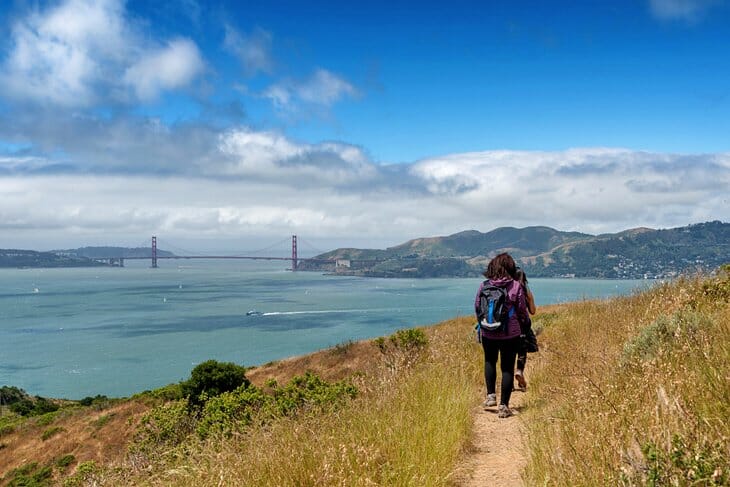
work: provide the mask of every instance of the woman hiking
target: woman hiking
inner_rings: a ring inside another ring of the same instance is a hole
[[[528,280],[526,275],[520,267],[517,267],[516,274],[516,280],[520,282],[524,289],[528,314],[527,324],[523,330],[523,336],[517,356],[517,364],[514,376],[519,386],[522,390],[526,390],[527,383],[524,377],[524,371],[526,364],[528,349],[527,341],[530,337],[531,329],[532,325],[530,315],[536,314],[536,308],[533,294],[528,286]]]
[[[487,393],[484,408],[497,406],[496,393],[496,368],[498,356],[500,357],[501,381],[501,391],[498,418],[507,418],[513,414],[508,405],[513,387],[515,358],[520,347],[521,323],[525,324],[529,320],[524,287],[516,278],[516,265],[512,257],[505,252],[493,258],[489,263],[484,275],[487,279],[480,286],[476,296],[475,307],[485,362],[485,378]],[[493,311],[499,316],[499,320],[494,320]],[[500,326],[493,330],[495,324]],[[488,306],[489,310],[484,309]]]

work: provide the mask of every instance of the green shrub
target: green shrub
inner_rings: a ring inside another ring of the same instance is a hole
[[[347,397],[354,397],[357,393],[357,388],[348,381],[341,381],[333,383],[328,383],[312,372],[308,371],[304,375],[294,377],[286,386],[278,388],[273,392],[273,411],[275,415],[286,415],[303,405],[318,406],[339,406]]]
[[[255,386],[248,384],[240,387],[233,391],[225,392],[208,400],[203,408],[197,427],[197,433],[202,437],[206,437],[213,433],[226,433],[231,431],[237,426],[245,426],[250,423],[255,413],[272,399]]]
[[[690,337],[699,333],[701,329],[711,324],[706,317],[695,312],[684,310],[669,316],[662,315],[650,324],[641,329],[638,334],[625,343],[621,360],[622,365],[635,364],[639,361],[646,361],[654,358],[661,349],[677,337],[684,335]]]
[[[51,485],[52,469],[50,466],[40,467],[37,462],[32,462],[10,472],[6,478],[10,479],[7,485],[9,487],[45,487]]]
[[[94,480],[101,471],[94,461],[87,461],[79,464],[76,469],[75,473],[71,476],[64,480],[63,487],[80,487],[88,485],[99,485]]]
[[[248,385],[250,382],[245,375],[246,368],[229,362],[225,363],[218,362],[214,360],[209,360],[198,365],[192,370],[190,379],[181,384],[183,396],[189,397],[189,404],[193,407],[201,408],[205,402],[205,399],[216,396],[224,392],[232,391],[243,385]]]
[[[28,399],[29,395],[22,389],[12,386],[2,386],[0,389],[0,405],[11,405],[24,399]]]
[[[108,396],[102,395],[98,395],[94,396],[88,396],[83,398],[79,400],[79,404],[83,406],[106,406],[109,400]]]
[[[265,420],[288,415],[307,407],[336,408],[349,397],[354,397],[357,393],[356,387],[347,381],[328,383],[315,374],[308,372],[303,375],[294,377],[287,385],[274,388],[271,394],[267,394],[262,390],[250,384],[209,399],[203,408],[196,432],[203,438],[212,434],[228,433],[239,427],[244,427],[251,423],[254,418]]]
[[[189,412],[188,402],[185,398],[153,408],[141,418],[141,425],[135,441],[134,449],[140,449],[145,450],[156,445],[173,445],[181,443],[193,430],[194,421]]]
[[[153,397],[167,401],[179,400],[185,397],[183,391],[182,384],[169,384],[169,385],[156,389],[151,392],[152,397]]]
[[[378,337],[371,342],[379,349],[381,353],[385,353],[387,349],[387,345],[384,337]]]
[[[730,474],[728,470],[728,461],[725,455],[726,448],[721,445],[707,445],[690,447],[687,440],[678,435],[674,435],[671,446],[667,451],[653,442],[646,443],[642,448],[642,452],[645,465],[642,474],[635,474],[635,478],[630,478],[626,476],[622,479],[624,484],[631,485],[637,482],[651,487],[669,485],[691,485],[716,486],[727,485],[730,480]]]
[[[65,431],[65,429],[59,426],[55,426],[47,429],[42,433],[41,438],[44,442],[59,433],[63,431]]]
[[[26,397],[19,400],[10,405],[10,409],[14,412],[23,416],[37,416],[58,410],[59,406],[51,401],[42,397],[36,397],[34,398]]]
[[[18,426],[23,422],[23,418],[15,414],[11,414],[0,417],[0,437],[5,435],[10,434],[15,431]]]
[[[31,416],[34,406],[34,402],[29,398],[24,398],[14,402],[10,406],[10,410],[22,416]]]
[[[66,468],[70,465],[76,461],[75,456],[71,454],[67,454],[59,458],[55,461],[55,466],[61,469],[65,469]]]
[[[397,348],[404,350],[420,349],[428,344],[428,339],[423,330],[416,328],[409,329],[397,330],[390,338],[391,343]]]
[[[38,417],[35,421],[38,426],[46,426],[54,422],[58,415],[58,411],[46,413]]]

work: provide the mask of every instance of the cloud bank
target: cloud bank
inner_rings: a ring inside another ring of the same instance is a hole
[[[48,156],[6,155],[0,158],[0,192],[3,196],[0,231],[20,241],[63,235],[112,241],[141,241],[155,233],[170,241],[195,237],[270,238],[277,240],[292,233],[361,245],[372,239],[393,244],[418,236],[447,234],[466,229],[486,231],[499,226],[547,225],[596,233],[640,226],[667,227],[714,219],[729,219],[730,154],[683,155],[600,148],[588,148],[551,152],[519,151],[490,151],[454,154],[404,164],[388,165],[372,162],[362,148],[341,142],[301,143],[277,132],[238,127],[220,131],[200,126],[167,126],[153,122],[140,126],[117,121],[108,125],[78,121],[98,128],[85,139],[63,146],[64,161]]]

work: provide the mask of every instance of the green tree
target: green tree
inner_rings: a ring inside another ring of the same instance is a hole
[[[198,365],[192,370],[190,379],[182,383],[182,387],[183,395],[189,397],[189,402],[192,407],[201,407],[205,402],[207,398],[217,396],[222,393],[232,391],[243,385],[249,386],[250,382],[245,375],[246,368],[230,362],[218,362],[214,360],[209,360]]]

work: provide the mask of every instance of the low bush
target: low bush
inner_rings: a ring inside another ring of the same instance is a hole
[[[214,433],[229,433],[235,428],[249,425],[254,418],[264,421],[291,414],[306,408],[335,408],[341,405],[343,401],[356,395],[357,391],[356,387],[347,381],[328,383],[315,374],[308,372],[303,375],[294,377],[285,387],[275,386],[269,395],[253,385],[243,386],[234,391],[222,394],[207,401],[198,424],[197,431],[202,438]]]
[[[40,397],[31,398],[29,397],[25,397],[11,404],[10,409],[14,412],[23,416],[37,416],[58,410],[59,406],[46,398]]]
[[[159,445],[166,446],[173,446],[182,443],[194,429],[194,419],[190,413],[187,399],[182,399],[155,407],[142,417],[140,426],[132,449],[136,451],[146,451]]]
[[[188,397],[190,406],[196,408],[201,408],[204,404],[206,399],[213,397],[225,392],[232,391],[243,385],[247,385],[251,382],[245,376],[246,368],[229,362],[222,363],[211,359],[198,365],[192,370],[190,379],[181,384],[181,389],[184,397]]]
[[[80,405],[90,407],[88,406],[106,407],[109,401],[108,397],[104,395],[97,395],[95,396],[89,396],[85,397],[78,401]]]
[[[59,458],[54,462],[55,466],[61,469],[64,469],[76,461],[75,456],[71,454],[67,454]]]
[[[36,462],[32,462],[11,471],[4,479],[9,480],[7,487],[46,487],[51,485],[51,480],[53,472],[52,467],[48,466],[41,466]]]
[[[90,485],[100,485],[98,478],[101,474],[101,470],[97,464],[93,461],[87,461],[79,464],[76,469],[73,475],[65,479],[63,483],[63,487],[82,487]]]
[[[410,350],[419,349],[427,345],[428,339],[425,333],[420,328],[410,328],[396,331],[394,334],[390,336],[390,341],[396,348],[404,350]]]
[[[58,410],[52,412],[46,413],[38,417],[35,421],[37,426],[45,426],[49,425],[55,421],[59,414]]]
[[[692,441],[688,441],[680,435],[674,435],[670,446],[666,448],[658,445],[654,442],[647,442],[642,449],[645,465],[642,473],[634,472],[633,476],[624,475],[622,481],[625,485],[642,484],[652,487],[656,487],[668,485],[692,485],[715,486],[729,485],[730,479],[730,473],[727,469],[728,465],[728,460],[724,453],[725,445],[718,444],[710,445],[699,445]]]
[[[662,315],[647,326],[640,329],[637,335],[629,339],[624,346],[621,362],[624,365],[632,364],[637,365],[638,361],[647,361],[653,359],[662,347],[670,347],[675,340],[690,339],[704,328],[712,325],[706,317],[696,312],[681,310],[669,316]]]

